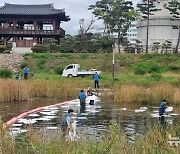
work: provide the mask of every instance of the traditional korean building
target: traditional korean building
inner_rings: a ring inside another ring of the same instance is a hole
[[[64,9],[55,9],[53,5],[53,4],[32,5],[28,5],[12,4],[5,3],[5,5],[1,7],[0,8],[0,44],[2,44],[6,45],[9,40],[11,40],[12,41],[14,46],[17,47],[31,47],[36,43],[42,43],[44,38],[53,38],[57,40],[57,44],[61,43],[60,42],[60,39],[65,36],[65,32],[60,26],[61,22],[65,21],[66,22],[70,20],[69,16],[66,16]]]

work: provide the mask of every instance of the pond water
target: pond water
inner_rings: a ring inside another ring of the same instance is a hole
[[[158,106],[146,106],[141,104],[137,102],[133,103],[123,103],[119,102],[103,101],[97,100],[95,105],[89,105],[87,102],[85,110],[80,110],[79,102],[73,102],[69,105],[64,105],[58,108],[54,107],[55,108],[46,108],[42,111],[28,116],[19,120],[19,121],[15,123],[11,129],[14,134],[21,132],[26,131],[28,125],[34,128],[39,132],[49,134],[52,136],[57,136],[57,132],[59,134],[60,129],[60,125],[62,117],[67,113],[67,110],[71,108],[74,109],[75,113],[73,117],[77,124],[77,131],[80,136],[92,137],[97,136],[95,137],[100,137],[104,132],[108,131],[108,127],[111,122],[120,124],[122,129],[127,133],[129,141],[133,141],[136,135],[142,135],[148,130],[146,129],[159,123],[158,117],[155,116],[158,111]],[[33,101],[29,103],[25,102],[17,103],[18,102],[12,103],[6,103],[0,105],[0,113],[2,117],[3,121],[6,121],[17,115],[21,113],[40,106],[44,106],[53,104],[57,103],[57,100],[40,99],[40,100]],[[169,125],[174,124],[180,124],[180,106],[173,105],[173,111],[168,113],[166,120]]]

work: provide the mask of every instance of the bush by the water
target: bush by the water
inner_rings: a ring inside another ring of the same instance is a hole
[[[13,72],[9,69],[0,69],[0,78],[12,78],[13,74]]]
[[[7,50],[7,46],[3,45],[0,45],[0,53],[4,53],[5,50]]]
[[[54,69],[54,72],[57,74],[61,75],[63,73],[64,67],[59,65],[60,66],[56,66]]]
[[[34,45],[31,49],[33,52],[38,53],[43,53],[47,51],[45,50],[47,50],[45,46],[41,44],[38,44]]]

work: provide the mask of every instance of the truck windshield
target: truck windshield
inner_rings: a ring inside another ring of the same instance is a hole
[[[73,69],[73,65],[69,65],[66,69],[67,71],[69,69]]]

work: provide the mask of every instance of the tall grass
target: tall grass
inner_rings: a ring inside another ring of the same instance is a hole
[[[162,154],[160,153],[167,154],[175,154],[180,153],[180,148],[175,146],[170,147],[168,135],[170,134],[174,137],[178,137],[180,134],[180,127],[178,126],[169,127],[155,126],[149,129],[147,133],[142,136],[137,136],[133,144],[128,142],[126,134],[121,130],[119,126],[111,125],[109,131],[102,136],[101,140],[98,140],[95,138],[88,139],[82,138],[77,141],[73,142],[66,141],[61,138],[60,135],[53,139],[50,135],[48,138],[47,134],[45,135],[34,132],[29,132],[26,136],[21,134],[16,137],[14,145],[11,143],[12,146],[6,147],[6,151],[12,151],[12,154],[17,153],[34,153],[61,154],[65,154],[69,153],[76,154],[76,153],[83,154],[130,154]],[[15,148],[15,153],[14,151]]]
[[[166,98],[169,103],[172,104],[180,104],[180,87],[178,87],[168,84],[161,83],[157,84],[147,87],[140,85],[123,85],[121,84],[117,85],[113,88],[114,94],[114,100],[120,102],[124,101],[125,102],[132,102],[136,101],[143,102],[147,102],[154,103],[154,104],[158,103],[163,100],[162,99]]]
[[[12,154],[16,151],[14,149],[14,145],[13,141],[11,137],[8,133],[3,127],[1,123],[0,124],[0,154]]]
[[[79,90],[89,86],[88,85],[93,83],[93,81],[88,80],[84,79],[78,80],[80,79],[65,79],[67,78],[59,80],[47,80],[43,79],[31,80],[26,80],[28,81],[23,80],[1,79],[0,82],[0,102],[5,101],[22,101],[27,100],[34,97],[41,97],[56,98],[62,101],[69,100],[76,98]],[[123,102],[134,102],[139,101],[137,102],[159,103],[162,99],[166,98],[170,104],[180,104],[180,87],[174,85],[162,83],[158,83],[153,85],[146,86],[138,85],[126,84],[126,85],[116,82],[116,84],[111,84],[112,92],[113,93],[105,91],[103,96],[104,98],[109,97],[109,94],[114,96],[114,101]]]
[[[22,80],[2,79],[0,81],[0,102],[5,101],[23,101],[33,97],[49,97],[57,98],[63,101],[72,99],[77,98],[77,94],[79,93],[79,89],[83,87],[83,84],[80,82],[72,79],[70,80],[44,80],[46,79],[38,80],[28,80],[26,81]]]

